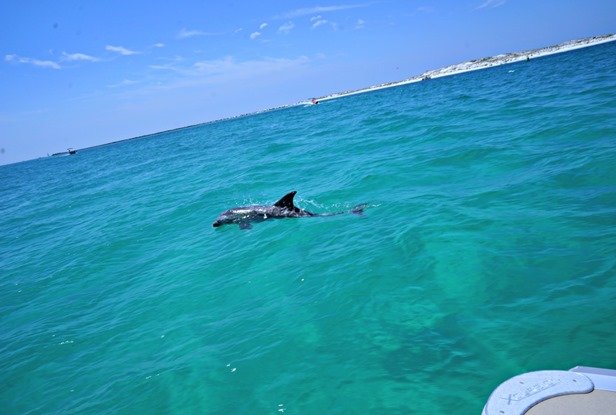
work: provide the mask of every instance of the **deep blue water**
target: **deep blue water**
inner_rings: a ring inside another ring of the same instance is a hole
[[[0,406],[2,414],[373,414],[478,414],[497,384],[524,371],[582,366],[616,367],[616,41],[563,54],[301,106],[194,127],[78,152],[75,156],[47,158],[0,167]],[[320,213],[344,210],[367,202],[366,214],[264,221],[245,231],[231,225],[215,229],[210,226],[219,213],[234,206],[272,203],[291,190],[297,190],[296,205]]]

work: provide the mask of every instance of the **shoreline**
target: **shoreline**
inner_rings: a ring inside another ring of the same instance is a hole
[[[399,81],[389,82],[359,89],[335,93],[316,98],[319,102],[403,85],[419,82],[425,80],[460,74],[467,72],[484,69],[521,61],[570,51],[609,42],[616,41],[616,34],[610,34],[567,41],[556,45],[530,50],[502,54],[491,57],[482,58],[451,65],[437,69],[426,71],[422,74]],[[120,139],[97,145],[76,149],[80,151],[101,147],[127,141],[151,137],[161,134],[190,128],[239,118],[292,107],[302,105],[313,105],[309,99],[299,102],[218,119],[157,132],[124,139]]]
[[[399,81],[385,83],[369,87],[326,95],[315,99],[319,101],[324,101],[347,96],[418,82],[429,79],[432,79],[464,73],[493,67],[551,55],[566,52],[610,42],[616,41],[616,34],[609,34],[568,41],[555,45],[536,49],[517,52],[506,53],[490,57],[482,58],[451,65],[437,69],[426,71],[419,75]],[[297,104],[309,104],[311,101],[303,101]]]

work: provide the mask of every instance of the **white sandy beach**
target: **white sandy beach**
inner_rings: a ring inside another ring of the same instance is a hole
[[[569,51],[612,41],[616,41],[616,34],[610,34],[608,35],[598,36],[564,42],[558,45],[532,50],[502,54],[497,56],[474,60],[424,72],[423,74],[400,81],[385,83],[361,89],[335,93],[329,95],[316,98],[317,101],[324,101],[342,97],[421,81],[430,79],[473,71],[516,62]],[[208,124],[242,117],[290,107],[298,105],[313,105],[310,100],[306,100],[295,103],[248,113],[211,121],[196,125]],[[90,147],[91,148],[103,146],[137,138],[141,138],[146,136],[141,136],[128,139],[121,140]],[[195,125],[184,126],[176,129],[177,130],[194,127]],[[172,130],[167,130],[156,134],[167,132]]]
[[[463,73],[526,60],[569,51],[612,41],[616,41],[616,34],[599,36],[564,42],[560,44],[543,48],[518,52],[508,53],[486,58],[474,60],[452,65],[438,69],[427,71],[420,75],[400,81],[381,84],[370,87],[352,91],[340,92],[317,98],[318,101],[322,101],[365,92],[417,82],[424,80]],[[300,104],[310,104],[309,100]]]

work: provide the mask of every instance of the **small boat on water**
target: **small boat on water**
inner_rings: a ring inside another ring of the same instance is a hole
[[[576,366],[568,371],[556,370],[548,370],[531,372],[516,376],[504,382],[493,391],[484,407],[482,415],[616,415],[616,370],[580,366]]]
[[[66,152],[60,152],[51,154],[51,156],[62,156],[73,155],[77,153],[77,150],[76,150],[72,148],[68,148]]]

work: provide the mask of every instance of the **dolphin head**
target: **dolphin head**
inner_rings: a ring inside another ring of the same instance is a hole
[[[251,212],[249,208],[245,208],[241,207],[228,210],[220,214],[211,226],[218,227],[222,225],[227,224],[237,223],[241,221],[249,218]]]
[[[222,225],[227,223],[231,223],[227,217],[223,214],[221,214],[212,224],[213,227],[218,227]]]

